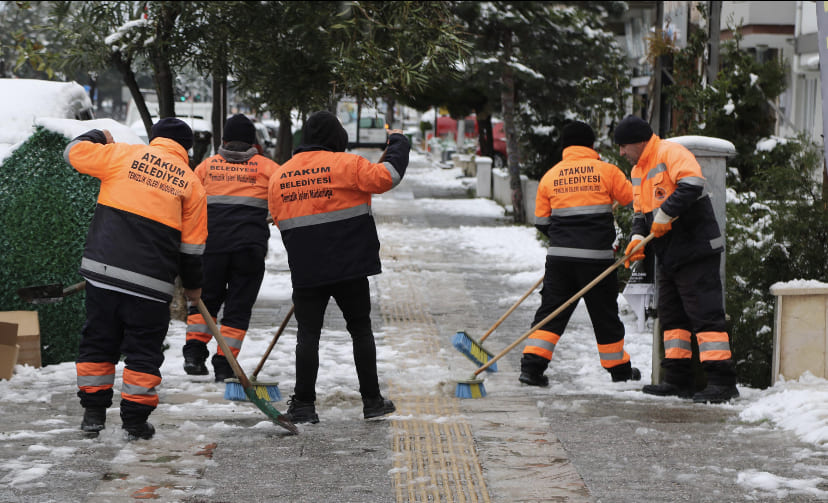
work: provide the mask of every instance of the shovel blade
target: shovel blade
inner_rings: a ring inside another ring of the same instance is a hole
[[[17,289],[17,294],[25,301],[34,304],[46,304],[55,303],[61,301],[64,296],[63,291],[64,289],[62,284],[56,283],[57,284],[41,285],[25,287]]]

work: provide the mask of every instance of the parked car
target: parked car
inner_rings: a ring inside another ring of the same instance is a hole
[[[261,154],[271,159],[275,159],[276,149],[276,139],[271,136],[269,129],[266,125],[258,121],[254,121],[254,125],[256,129],[257,142],[261,149]]]
[[[442,138],[447,137],[455,141],[457,140],[458,128],[458,121],[448,116],[439,116],[436,121],[436,135]],[[464,137],[471,139],[476,139],[478,136],[478,127],[475,115],[469,115],[464,120]]]
[[[384,115],[379,114],[373,111],[363,111],[363,115],[359,118],[359,138],[357,138],[357,122],[356,118],[351,119],[350,117],[341,115],[340,119],[348,135],[348,149],[359,148],[384,148],[387,140],[387,126]]]
[[[188,153],[190,157],[193,168],[205,158],[213,154],[212,141],[212,123],[208,120],[186,116],[179,116],[178,118],[187,123],[193,131],[194,135],[194,144]],[[147,133],[143,121],[140,119],[129,124],[130,129],[138,135],[145,143],[149,143]],[[160,119],[156,116],[152,116],[153,124]]]
[[[507,155],[506,140],[504,127],[504,123],[501,121],[493,121],[492,122],[493,148],[494,153],[493,158],[493,168],[505,168],[508,158]],[[480,150],[478,147],[477,155],[482,155]]]
[[[34,131],[35,119],[50,118],[84,120],[94,119],[93,104],[83,87],[75,82],[64,82],[29,79],[0,78],[0,120],[3,126],[0,130],[0,159],[16,144],[26,140]]]

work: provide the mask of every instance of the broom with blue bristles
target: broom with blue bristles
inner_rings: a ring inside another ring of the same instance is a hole
[[[278,382],[257,382],[257,376],[294,312],[294,306],[292,305],[259,363],[257,367],[251,376],[250,383],[256,396],[261,399],[273,402],[277,402],[281,400],[282,396],[278,387]],[[248,396],[240,381],[236,378],[229,378],[224,381],[226,385],[224,397],[225,400],[242,401],[247,400]]]
[[[482,344],[491,333],[544,281],[542,276],[525,294],[506,311],[479,340],[475,340],[464,331],[459,331],[452,337],[452,345],[473,362],[478,365],[483,365],[489,362],[492,358],[493,354],[484,348]],[[485,369],[489,372],[496,372],[498,367],[494,363]]]
[[[476,370],[469,379],[456,382],[456,398],[481,398],[487,396],[482,379],[478,379],[478,375],[488,368],[536,331],[542,327],[579,299],[608,275],[641,249],[656,236],[651,233],[627,253],[623,256],[546,317],[532,327],[525,333],[495,356]],[[671,222],[678,218],[674,217]]]

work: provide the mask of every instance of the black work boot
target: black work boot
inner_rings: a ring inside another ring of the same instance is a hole
[[[693,401],[696,403],[710,403],[715,404],[729,402],[731,399],[739,397],[739,392],[735,385],[708,384],[702,391],[698,392],[693,395]]]
[[[606,369],[610,372],[613,382],[640,381],[641,377],[640,370],[634,367],[633,368],[629,362]]]
[[[680,398],[689,399],[693,398],[693,391],[691,387],[675,385],[667,382],[656,384],[645,385],[642,389],[642,393],[658,396],[677,396]]]
[[[288,411],[284,414],[288,420],[295,424],[304,423],[310,423],[314,424],[319,422],[318,416],[315,410],[315,406],[314,402],[307,402],[296,399],[294,394],[288,401]]]
[[[224,382],[225,379],[235,377],[235,375],[232,368],[224,355],[219,355],[217,354],[212,357],[212,363],[214,370],[216,382]]]
[[[182,350],[184,358],[184,370],[189,375],[208,375],[208,371],[205,362],[209,352],[205,343],[198,340],[190,340],[185,343]]]
[[[519,382],[532,386],[547,387],[549,382],[544,373],[548,366],[549,360],[531,353],[524,353],[521,358],[521,372],[519,376]]]
[[[519,380],[520,382],[531,386],[546,387],[548,386],[549,382],[548,378],[542,374],[535,374],[523,371],[519,374]]]
[[[363,414],[365,419],[368,419],[383,416],[395,412],[396,408],[391,400],[386,399],[380,395],[375,398],[362,398],[363,406]]]
[[[154,436],[155,430],[154,426],[150,423],[145,421],[145,422],[135,425],[124,425],[123,428],[126,432],[128,441],[135,441],[140,439],[149,440]]]
[[[84,409],[84,414],[81,425],[81,430],[89,436],[94,437],[98,436],[99,432],[105,428],[106,414],[106,408],[100,407],[89,407]]]
[[[718,361],[706,361],[702,363],[707,379],[707,386],[701,391],[695,394],[693,398],[695,403],[724,403],[734,398],[739,397],[739,393],[736,387],[736,378],[735,365],[732,359]]]

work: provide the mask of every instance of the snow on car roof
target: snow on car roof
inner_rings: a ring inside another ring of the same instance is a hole
[[[92,110],[92,103],[83,87],[75,82],[61,82],[32,79],[18,79],[0,78],[0,162],[33,133],[38,119],[49,118],[74,119],[78,110]]]

